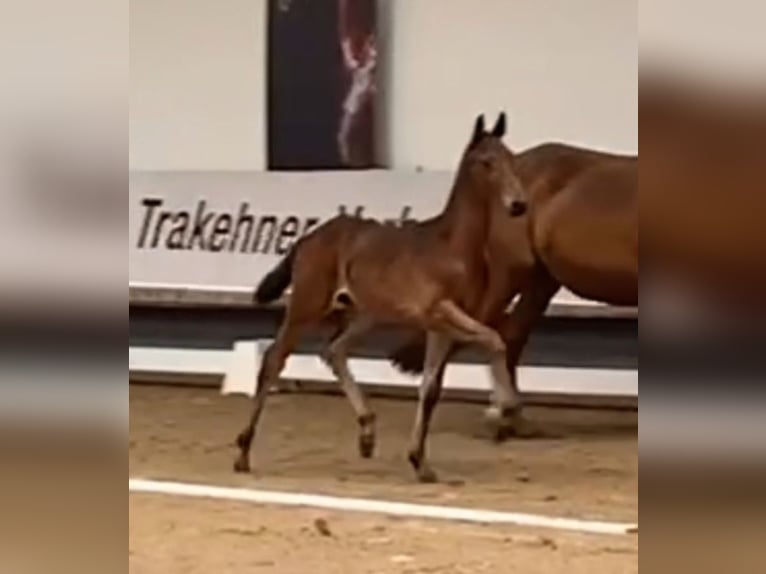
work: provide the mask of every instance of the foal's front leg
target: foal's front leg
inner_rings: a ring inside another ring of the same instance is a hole
[[[522,401],[516,385],[515,370],[515,365],[513,370],[509,369],[507,374],[508,384],[502,383],[499,391],[495,383],[490,396],[490,405],[485,412],[485,417],[490,426],[495,441],[500,442],[514,433],[521,422]],[[490,266],[490,275],[486,291],[476,314],[476,320],[484,325],[497,323],[512,300],[520,292],[525,276],[522,271],[509,272],[504,266],[499,268]],[[496,364],[492,374],[494,382],[499,376],[504,382],[506,374],[497,370]]]
[[[464,342],[479,344],[489,352],[493,388],[492,397],[498,417],[502,423],[496,431],[496,438],[501,438],[505,432],[505,427],[511,424],[520,405],[520,398],[513,383],[506,364],[506,346],[498,332],[488,327],[467,314],[452,301],[442,301],[439,305],[436,319],[439,325],[456,339]]]
[[[445,366],[453,341],[450,336],[437,332],[429,332],[427,336],[427,344],[423,378],[419,390],[419,399],[415,423],[412,433],[408,458],[414,469],[420,482],[432,483],[437,481],[437,475],[430,467],[426,461],[425,452],[425,442],[434,408],[440,397]]]

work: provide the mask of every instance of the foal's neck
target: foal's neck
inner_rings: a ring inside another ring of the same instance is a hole
[[[465,174],[459,174],[456,180],[446,206],[439,218],[440,235],[445,238],[448,245],[459,256],[472,259],[483,258],[484,248],[487,240],[490,222],[490,211],[491,207],[488,200],[489,194],[479,193],[471,187],[478,185]]]

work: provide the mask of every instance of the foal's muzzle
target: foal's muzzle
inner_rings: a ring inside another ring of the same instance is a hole
[[[527,203],[519,200],[515,200],[510,203],[509,212],[510,216],[514,217],[518,217],[524,215],[527,211]]]

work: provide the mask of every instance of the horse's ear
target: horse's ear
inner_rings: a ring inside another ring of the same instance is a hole
[[[503,110],[500,114],[492,130],[491,135],[498,138],[502,138],[506,132],[506,114]]]
[[[476,119],[470,145],[472,145],[476,143],[482,138],[485,133],[485,123],[484,114],[480,114]]]

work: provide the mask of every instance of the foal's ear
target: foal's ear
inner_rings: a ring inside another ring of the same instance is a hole
[[[506,114],[503,110],[500,114],[492,130],[491,135],[498,138],[502,138],[506,132]]]
[[[478,142],[482,138],[485,133],[485,123],[484,114],[480,114],[476,119],[472,136],[470,143],[472,145]]]

